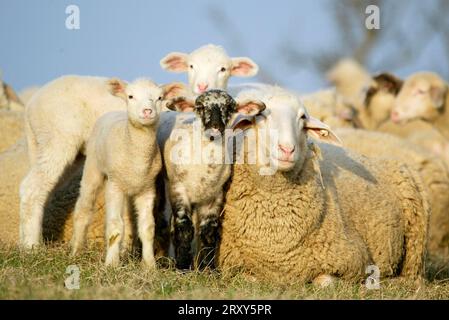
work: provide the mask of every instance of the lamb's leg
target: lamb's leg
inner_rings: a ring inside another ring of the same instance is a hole
[[[95,202],[99,189],[103,183],[104,179],[103,175],[96,165],[95,159],[88,157],[86,161],[80,188],[80,194],[76,204],[73,219],[74,226],[72,238],[72,254],[75,255],[79,252],[84,245],[86,238],[87,229],[91,219]]]
[[[112,181],[108,180],[106,183],[105,190],[106,216],[106,243],[107,249],[105,265],[117,266],[120,261],[120,248],[124,232],[124,224],[122,214],[123,205],[125,196],[124,192]]]
[[[124,232],[123,243],[121,250],[121,255],[125,257],[128,253],[132,252],[134,244],[134,237],[133,212],[131,207],[130,206],[130,202],[125,197],[124,201],[123,208]]]
[[[138,222],[138,231],[142,244],[142,254],[143,262],[150,268],[155,268],[154,248],[155,228],[154,210],[155,194],[155,190],[153,189],[140,195],[135,198],[135,205],[137,210]]]
[[[199,229],[199,246],[198,263],[199,269],[203,269],[207,267],[214,268],[215,266],[215,261],[216,251],[219,240],[220,233],[219,226],[219,219],[223,206],[223,194],[220,194],[215,198],[213,202],[199,207],[199,218],[200,222]]]
[[[44,211],[44,207],[49,195],[56,185],[64,172],[65,168],[74,161],[78,153],[79,148],[77,144],[61,143],[55,144],[47,144],[44,150],[39,150],[36,161],[22,182],[20,188],[20,243],[23,247],[28,248],[39,245],[42,239],[42,227]]]
[[[180,269],[189,269],[192,263],[193,258],[192,253],[191,246],[194,235],[194,227],[192,221],[192,214],[191,207],[184,188],[182,185],[178,185],[173,188],[170,188],[170,200],[173,213],[173,242],[175,253],[176,267]]]

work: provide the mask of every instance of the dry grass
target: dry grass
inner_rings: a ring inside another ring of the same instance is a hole
[[[27,253],[10,246],[0,245],[0,299],[449,299],[449,280],[435,280],[435,278],[447,277],[449,267],[446,261],[434,262],[429,268],[428,273],[430,281],[419,283],[398,279],[383,280],[379,290],[369,290],[363,285],[339,281],[334,287],[321,289],[309,284],[274,285],[270,283],[255,281],[243,275],[224,277],[212,272],[197,272],[181,273],[170,267],[160,269],[154,272],[144,271],[137,259],[130,259],[122,267],[114,269],[103,267],[101,250],[86,252],[80,257],[72,258],[67,246],[53,246]],[[65,288],[64,281],[69,275],[65,273],[68,266],[75,264],[81,269],[79,290],[69,290]]]

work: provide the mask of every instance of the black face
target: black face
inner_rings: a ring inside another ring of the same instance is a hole
[[[205,130],[214,129],[218,130],[222,135],[231,118],[236,111],[236,101],[227,93],[225,91],[214,89],[215,90],[210,90],[198,96],[195,102],[195,113],[200,117]]]

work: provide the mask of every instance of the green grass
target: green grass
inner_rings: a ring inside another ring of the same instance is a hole
[[[408,281],[401,278],[382,280],[380,290],[369,290],[363,285],[338,281],[335,286],[328,288],[318,288],[310,284],[291,283],[287,285],[275,285],[270,283],[257,281],[242,274],[230,277],[222,276],[215,272],[196,272],[180,273],[172,267],[161,268],[152,272],[144,270],[137,259],[131,259],[118,268],[106,268],[103,264],[103,256],[100,250],[85,252],[82,256],[75,258],[71,257],[67,246],[51,246],[28,253],[9,246],[0,245],[0,299],[449,299],[448,261],[435,262],[428,267],[428,280],[423,282]],[[68,266],[75,264],[80,268],[80,290],[68,290],[63,283],[69,275],[65,273]]]

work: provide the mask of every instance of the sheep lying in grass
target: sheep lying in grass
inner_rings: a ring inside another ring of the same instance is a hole
[[[106,265],[118,265],[121,241],[124,237],[123,211],[128,202],[132,199],[137,212],[137,224],[138,234],[142,244],[142,250],[143,260],[147,266],[154,268],[155,264],[153,249],[155,226],[153,210],[156,196],[156,178],[162,166],[160,151],[156,140],[159,117],[159,112],[164,94],[163,89],[151,81],[143,79],[136,80],[129,85],[118,79],[112,79],[108,82],[112,94],[123,99],[127,104],[127,112],[111,112],[100,117],[95,125],[91,136],[87,144],[86,157],[79,199],[76,204],[74,218],[73,253],[77,253],[84,243],[86,232],[92,213],[98,189],[105,183],[106,215],[106,240],[107,246]]]
[[[23,112],[6,110],[0,109],[0,153],[4,151],[17,142],[22,135],[23,137]]]
[[[259,69],[256,63],[246,57],[230,58],[222,47],[210,44],[199,48],[189,54],[177,52],[168,53],[160,62],[161,67],[168,71],[179,73],[187,72],[190,91],[193,96],[203,93],[209,89],[226,89],[229,77],[233,76],[242,77],[251,77],[256,75]]]
[[[442,160],[429,154],[427,151],[414,144],[389,134],[344,128],[335,130],[336,134],[342,139],[344,146],[357,152],[365,156],[386,159],[396,159],[406,164],[411,168],[418,172],[424,184],[425,190],[431,206],[431,214],[429,228],[429,252],[432,254],[445,254],[449,253],[449,173],[447,168]]]
[[[425,254],[429,208],[422,196],[422,187],[408,168],[393,161],[378,161],[357,156],[344,149],[324,143],[317,146],[308,136],[317,137],[321,140],[333,141],[337,140],[326,126],[310,117],[295,96],[278,88],[268,88],[243,92],[239,97],[260,99],[268,106],[255,123],[256,137],[263,137],[266,130],[277,130],[279,138],[268,141],[257,138],[256,143],[260,154],[268,153],[268,163],[261,161],[256,165],[235,165],[227,193],[222,222],[222,236],[218,256],[218,263],[223,270],[236,268],[273,281],[311,281],[315,279],[329,279],[334,276],[355,280],[362,277],[368,264],[376,264],[382,277],[401,275],[413,278],[421,276]],[[273,175],[261,176],[259,170],[268,164],[278,169]]]
[[[64,171],[69,165],[73,163],[79,153],[83,153],[86,142],[97,119],[105,113],[112,111],[126,110],[126,103],[122,99],[110,95],[106,78],[75,76],[64,76],[53,81],[41,88],[26,107],[25,120],[25,130],[27,139],[30,162],[30,169],[20,186],[20,244],[27,248],[38,245],[41,241],[44,207],[49,195],[56,185]],[[164,99],[171,98],[186,90],[183,84],[174,83],[164,86]]]
[[[159,138],[160,144],[163,151],[169,198],[172,210],[172,221],[174,230],[173,239],[177,267],[183,269],[189,268],[192,264],[192,240],[198,237],[198,260],[200,269],[207,266],[212,267],[218,238],[219,218],[223,204],[223,187],[231,174],[231,167],[227,155],[225,130],[238,123],[238,114],[243,114],[249,117],[255,116],[265,108],[264,104],[255,100],[248,100],[237,102],[226,92],[219,90],[211,90],[200,95],[194,102],[184,99],[175,101],[169,108],[187,113],[169,112],[162,114]],[[178,153],[181,149],[182,155]],[[177,140],[182,137],[181,141]]]

